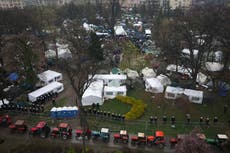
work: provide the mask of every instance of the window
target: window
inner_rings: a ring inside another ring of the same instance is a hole
[[[175,94],[171,93],[167,93],[167,96],[170,97],[175,97]]]
[[[106,95],[113,95],[113,92],[106,92]]]
[[[57,92],[58,91],[62,89],[62,86],[61,86],[57,88]]]
[[[125,93],[123,92],[117,92],[117,95],[123,95]]]
[[[192,97],[192,101],[199,101],[201,99],[198,97]]]

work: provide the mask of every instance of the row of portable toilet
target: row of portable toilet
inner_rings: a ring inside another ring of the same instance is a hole
[[[78,107],[76,106],[70,107],[72,106],[67,107],[65,106],[63,107],[57,107],[59,108],[54,107],[50,110],[50,114],[52,118],[72,118],[77,116],[78,112]]]

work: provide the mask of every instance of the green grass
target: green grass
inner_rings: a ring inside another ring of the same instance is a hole
[[[111,99],[113,100],[108,100],[104,102],[104,103],[100,108],[101,110],[108,111],[112,113],[123,114],[127,113],[131,108],[132,106],[121,102],[116,99]]]

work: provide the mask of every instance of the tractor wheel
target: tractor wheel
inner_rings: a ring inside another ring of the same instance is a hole
[[[113,140],[114,144],[117,144],[119,142],[117,141],[119,140],[115,139]]]
[[[66,140],[67,139],[67,135],[65,133],[62,137],[63,140]]]
[[[160,143],[159,145],[158,143],[158,147],[161,149],[165,148],[164,147],[164,144]]]
[[[44,132],[43,131],[40,135],[40,137],[44,139],[45,138],[47,137],[46,133]]]

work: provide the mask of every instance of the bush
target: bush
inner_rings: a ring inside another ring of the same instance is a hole
[[[128,120],[133,120],[141,117],[143,114],[147,105],[141,100],[133,98],[134,97],[122,96],[118,96],[115,98],[124,103],[126,103],[132,105],[132,107],[130,111],[125,114],[125,119]]]

